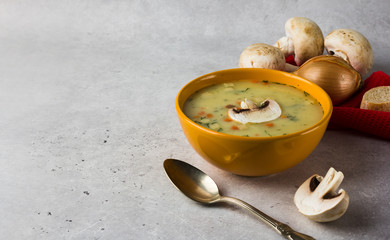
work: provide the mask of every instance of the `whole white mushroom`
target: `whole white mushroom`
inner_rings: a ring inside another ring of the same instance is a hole
[[[324,39],[323,34],[319,26],[313,21],[307,18],[303,17],[294,17],[287,20],[285,24],[285,31],[286,35],[278,40],[274,45],[275,46],[281,49],[286,58],[287,56],[294,55],[295,63],[299,66],[309,59],[316,56],[323,54],[324,48]]]
[[[369,42],[365,36],[355,30],[349,29],[337,29],[328,34],[325,39],[325,48],[328,54],[340,57],[350,64],[355,70],[361,74],[361,76],[365,76],[371,69],[373,65],[374,59],[373,51]]]
[[[267,44],[261,43],[256,43],[249,46],[244,49],[240,56],[239,63],[239,67],[244,68],[258,68],[271,69],[283,71],[287,71],[291,72],[297,69],[297,67],[286,63],[284,54],[282,52],[279,48]]]
[[[249,46],[244,49],[240,56],[239,63],[239,67],[244,68],[259,68],[274,69],[284,71],[285,69],[285,58],[282,52],[277,48],[267,44],[261,43],[256,43]]]

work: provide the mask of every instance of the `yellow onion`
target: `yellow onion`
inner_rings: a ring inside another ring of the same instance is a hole
[[[353,95],[359,88],[361,84],[361,75],[344,60],[338,57],[327,55],[322,55],[311,58],[302,65],[293,73],[313,82],[323,88],[328,94],[332,100],[333,104],[337,105],[343,102]]]

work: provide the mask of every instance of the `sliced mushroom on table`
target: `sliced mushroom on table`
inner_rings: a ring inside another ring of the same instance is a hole
[[[349,203],[349,195],[342,189],[337,191],[344,177],[343,173],[332,168],[330,168],[325,177],[320,176],[316,174],[307,179],[297,190],[294,197],[294,202],[300,212],[307,217],[318,222],[327,222],[335,220],[341,217],[347,210]]]

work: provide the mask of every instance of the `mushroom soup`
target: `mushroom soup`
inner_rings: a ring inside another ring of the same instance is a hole
[[[189,97],[185,103],[183,109],[184,113],[193,121],[202,126],[218,132],[249,137],[263,137],[284,135],[306,129],[319,121],[323,115],[323,110],[318,101],[305,92],[292,86],[268,81],[244,80],[236,82],[217,84],[201,89]]]

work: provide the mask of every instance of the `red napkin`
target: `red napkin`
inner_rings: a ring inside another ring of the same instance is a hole
[[[377,71],[368,77],[364,82],[363,88],[356,94],[344,103],[334,107],[333,112],[327,129],[351,129],[377,136],[386,139],[390,139],[390,112],[386,112],[370,110],[360,109],[360,104],[364,93],[373,88],[379,86],[390,86],[390,76],[381,71]],[[295,64],[293,56],[289,56],[285,61],[291,64]]]
[[[369,76],[364,82],[363,88],[348,101],[338,106],[334,106],[333,113],[328,126],[328,129],[352,129],[374,135],[386,139],[390,139],[390,112],[377,111],[371,110],[360,109],[360,104],[364,93],[373,88],[379,86],[390,86],[390,76],[381,71],[378,71]]]

